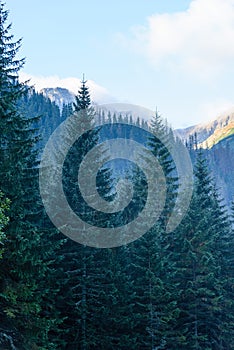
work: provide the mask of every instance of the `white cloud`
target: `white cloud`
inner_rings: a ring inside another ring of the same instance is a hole
[[[21,81],[25,81],[30,80],[29,84],[34,86],[36,91],[39,91],[44,88],[52,88],[61,87],[67,89],[75,94],[77,94],[79,88],[81,84],[81,80],[75,77],[61,78],[58,76],[51,76],[47,77],[41,76],[34,76],[24,72],[21,72],[19,77]],[[91,98],[94,102],[103,103],[109,103],[114,102],[117,100],[111,96],[107,89],[99,85],[92,80],[87,80],[87,85],[90,89]]]
[[[174,13],[156,14],[147,18],[147,23],[145,26],[135,27],[131,29],[131,37],[129,38],[119,35],[119,40],[139,53],[144,54],[156,68],[161,68],[163,63],[168,68],[185,70],[185,71],[197,74],[203,77],[210,77],[222,72],[234,61],[234,0],[193,0],[186,11]]]
[[[224,113],[228,113],[229,111],[233,112],[234,110],[234,105],[232,101],[222,98],[224,99],[218,99],[214,102],[208,102],[202,105],[201,106],[199,112],[200,117],[201,115],[201,119],[199,121],[200,123],[209,120],[213,120],[217,118],[219,116]]]

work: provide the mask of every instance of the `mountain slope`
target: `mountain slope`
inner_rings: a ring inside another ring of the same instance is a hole
[[[102,95],[102,99],[101,99],[95,103],[102,110],[106,113],[110,112],[114,114],[115,112],[118,117],[119,114],[131,116],[132,115],[134,121],[139,117],[145,119],[146,121],[150,121],[154,115],[154,112],[148,109],[141,106],[134,105],[126,103],[105,103]],[[43,95],[48,98],[53,102],[54,102],[58,105],[61,110],[63,104],[67,104],[73,102],[75,98],[75,93],[65,88],[57,87],[55,88],[44,88],[40,90]]]
[[[188,139],[190,134],[191,135],[197,134],[197,140],[200,145],[205,148],[208,146],[209,148],[234,132],[230,130],[232,130],[234,125],[234,109],[228,111],[221,114],[211,121],[203,123],[183,129],[177,130],[178,134],[184,139]]]
[[[185,140],[189,138],[190,135],[197,133],[198,143],[205,148],[209,165],[218,187],[222,196],[229,207],[231,202],[234,197],[234,111],[230,111],[221,115],[216,119],[208,123],[201,124],[184,129],[177,130],[178,135]],[[126,115],[132,115],[133,119],[137,120],[137,117],[144,118],[147,122],[153,117],[154,112],[142,107],[129,104],[112,103],[112,104],[101,105],[100,108],[105,111],[106,117],[109,110],[112,114],[116,113],[117,117],[121,113],[123,117]],[[61,107],[63,103],[68,103],[74,100],[74,93],[71,92],[64,88],[45,88],[41,91],[44,95]],[[54,119],[50,117],[48,121],[49,126]],[[54,121],[53,127],[50,127],[52,131],[56,126],[56,121]],[[42,127],[42,132],[49,127]],[[58,125],[61,121],[57,121]]]
[[[73,102],[76,95],[67,89],[59,87],[55,87],[57,88],[44,88],[40,91],[44,96],[48,98],[53,102],[54,102],[58,105],[61,110],[63,106],[63,104],[68,104]]]

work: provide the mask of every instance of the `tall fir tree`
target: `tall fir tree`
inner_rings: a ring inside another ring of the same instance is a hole
[[[135,340],[136,348],[145,349],[168,349],[174,340],[171,330],[176,321],[178,315],[177,302],[177,293],[171,282],[174,275],[174,263],[167,248],[169,239],[166,233],[166,224],[170,213],[172,212],[177,191],[177,177],[173,174],[174,166],[168,150],[163,142],[169,137],[167,128],[157,112],[152,122],[151,135],[148,140],[148,147],[159,162],[163,170],[167,188],[166,193],[166,203],[159,219],[152,228],[139,239],[128,246],[130,258],[129,271],[130,278],[132,282],[132,286],[129,290],[132,297],[133,309],[131,315],[132,321],[131,335]],[[136,171],[133,175],[133,181],[136,185],[136,191],[144,206],[145,191],[147,191],[147,182],[140,172]]]
[[[165,206],[160,219],[163,224],[166,225],[169,219],[171,213],[173,209],[177,195],[178,185],[178,179],[175,170],[176,168],[173,160],[170,154],[170,150],[167,145],[171,145],[175,142],[173,134],[170,129],[160,115],[156,109],[155,115],[151,122],[150,128],[151,134],[148,141],[148,146],[152,153],[158,160],[163,170],[166,182],[166,199]]]
[[[177,302],[179,310],[179,316],[178,321],[173,331],[176,335],[175,343],[171,345],[171,349],[205,349],[209,350],[222,349],[231,349],[229,340],[224,335],[228,322],[224,322],[225,308],[224,306],[227,301],[223,280],[223,276],[225,265],[222,259],[223,246],[223,241],[229,229],[227,218],[219,202],[216,191],[212,183],[206,163],[201,151],[199,151],[194,171],[195,175],[195,180],[194,191],[189,210],[174,235],[173,251],[176,267],[176,277],[174,281],[177,286],[179,298]],[[229,323],[227,332],[230,337],[231,327],[231,323]]]
[[[1,245],[0,252],[0,259],[1,259],[3,251],[4,243],[4,241],[6,238],[4,231],[4,229],[6,226],[9,220],[9,216],[8,218],[7,213],[9,211],[9,207],[10,201],[6,198],[4,196],[2,192],[0,190],[0,247]]]
[[[14,42],[10,31],[12,26],[7,24],[8,14],[1,1],[0,8],[0,134],[0,187],[12,203],[9,214],[9,223],[6,230],[6,238],[3,257],[0,269],[0,284],[1,326],[9,324],[17,329],[22,335],[21,345],[23,349],[31,349],[36,345],[40,350],[45,345],[52,349],[54,345],[49,341],[49,332],[56,323],[56,318],[53,312],[53,305],[49,306],[51,313],[48,317],[47,307],[50,299],[54,292],[49,286],[48,282],[52,275],[52,269],[50,265],[54,258],[54,248],[58,242],[49,243],[48,232],[42,227],[45,214],[42,208],[39,192],[38,179],[37,143],[38,139],[34,126],[38,118],[26,116],[18,111],[18,103],[27,91],[26,85],[19,82],[18,74],[25,61],[16,58],[21,45],[21,40]]]
[[[109,333],[108,322],[108,316],[111,312],[109,306],[111,302],[111,296],[117,294],[110,270],[111,254],[110,250],[99,250],[95,248],[86,247],[68,239],[61,252],[64,258],[62,264],[66,277],[62,294],[61,310],[66,318],[61,326],[64,331],[64,337],[67,349],[78,349],[82,350],[95,349],[107,349],[107,344],[111,342]],[[85,222],[94,222],[94,224],[103,224],[103,217],[95,218],[95,212],[89,209],[83,199],[77,181],[77,174],[80,164],[88,151],[98,144],[98,134],[99,130],[94,128],[95,113],[91,105],[91,101],[88,88],[85,80],[83,80],[74,104],[74,116],[79,124],[84,123],[90,130],[82,135],[71,147],[64,163],[63,180],[63,186],[70,205],[75,212],[82,217]],[[100,195],[107,200],[112,199],[110,172],[107,168],[103,168],[98,172],[96,186]]]

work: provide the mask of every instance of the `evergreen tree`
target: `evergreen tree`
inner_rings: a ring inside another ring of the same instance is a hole
[[[234,223],[234,201],[232,201],[231,206],[231,222],[233,226]]]
[[[172,145],[175,140],[173,135],[170,129],[166,125],[162,118],[156,110],[154,118],[152,119],[150,127],[151,135],[149,138],[148,144],[149,148],[153,154],[158,160],[163,170],[166,181],[166,187],[167,185],[166,194],[166,201],[164,209],[162,214],[160,220],[166,225],[174,206],[177,195],[178,185],[178,180],[177,175],[175,171],[175,165],[172,158],[170,154],[170,150],[168,145]]]
[[[132,337],[135,337],[137,346],[141,349],[169,349],[175,338],[171,330],[176,322],[178,314],[177,303],[177,293],[172,283],[174,272],[172,262],[165,246],[164,230],[161,225],[155,225],[155,227],[130,246],[131,256],[130,274],[133,287],[131,291],[134,296],[132,303],[134,303],[133,310],[131,315],[132,319]]]
[[[27,91],[25,84],[19,83],[18,74],[25,60],[18,60],[16,57],[21,44],[21,40],[14,42],[13,37],[10,33],[11,25],[7,25],[8,12],[4,9],[4,5],[0,3],[0,133],[0,187],[11,202],[11,206],[9,214],[9,223],[6,229],[6,238],[3,257],[0,269],[0,298],[2,327],[9,323],[23,335],[22,348],[31,349],[35,346],[46,346],[52,349],[53,345],[49,339],[49,332],[56,324],[56,318],[53,312],[53,305],[49,306],[49,300],[55,292],[49,288],[53,272],[50,266],[57,242],[49,243],[48,232],[41,228],[45,216],[40,200],[38,181],[38,167],[36,146],[38,139],[34,126],[38,118],[26,116],[19,112],[18,107],[19,100]],[[51,313],[48,317],[48,309]]]
[[[158,222],[146,234],[136,241],[129,245],[130,263],[129,273],[132,283],[131,293],[133,306],[132,317],[132,325],[131,334],[136,340],[137,347],[141,349],[168,349],[175,339],[171,331],[176,322],[178,311],[176,302],[178,297],[175,288],[171,282],[174,275],[174,264],[168,246],[169,239],[166,233],[166,224],[169,214],[173,209],[177,186],[177,177],[173,175],[174,166],[168,150],[163,142],[168,136],[168,130],[157,112],[152,124],[152,128],[151,132],[156,134],[149,137],[148,146],[151,151],[158,160],[163,170],[166,181],[167,189],[167,197],[165,207]],[[145,191],[147,191],[147,183],[140,171],[136,171],[133,175],[133,181],[136,185],[137,196],[138,200],[137,205],[144,205]],[[135,206],[132,211],[136,211]]]
[[[67,119],[67,118],[73,114],[73,112],[72,103],[68,103],[70,104],[63,104],[62,111],[61,120],[63,121]]]
[[[222,236],[221,245],[217,248],[220,253],[221,276],[223,285],[223,294],[221,302],[222,307],[221,322],[222,330],[221,345],[223,349],[233,349],[234,345],[234,281],[234,259],[233,255],[234,245],[234,238],[233,219],[234,207],[232,204],[231,221],[231,227],[227,230],[227,223],[220,222],[219,228],[222,232]],[[220,216],[216,215],[216,219]]]
[[[4,229],[7,224],[9,220],[8,215],[7,217],[6,213],[9,209],[9,204],[10,204],[8,199],[4,198],[3,194],[0,190],[0,247],[1,245],[0,252],[0,258],[2,257],[4,242],[4,241],[6,237],[4,233]]]
[[[61,117],[59,107],[55,103],[50,101],[50,99],[45,97],[42,93],[38,93],[32,88],[18,100],[17,105],[18,111],[25,116],[26,119],[30,119],[35,118],[32,124],[40,138],[36,145],[36,146],[40,153],[43,149],[50,136],[63,120],[64,114]],[[66,118],[70,112],[70,108],[68,105],[66,109],[67,113]]]
[[[62,264],[66,277],[62,294],[61,310],[66,318],[60,329],[64,331],[64,337],[67,349],[107,349],[107,344],[111,341],[108,337],[108,314],[112,311],[105,306],[110,304],[111,295],[117,294],[110,271],[111,252],[107,250],[98,250],[94,248],[86,247],[68,239],[61,252],[64,258]],[[90,130],[82,135],[74,144],[69,151],[64,163],[63,180],[64,189],[69,203],[73,210],[86,222],[94,222],[95,226],[104,222],[101,213],[97,219],[95,212],[88,207],[81,195],[77,181],[77,176],[79,165],[88,151],[98,144],[98,129],[93,129],[95,113],[91,105],[91,101],[88,89],[86,85],[86,81],[83,80],[74,105],[74,115],[80,124],[84,123]],[[112,198],[110,172],[108,169],[104,168],[97,173],[97,190],[102,197],[109,201]]]
[[[174,236],[174,241],[171,245],[174,249],[174,257],[176,265],[176,275],[175,282],[177,286],[179,298],[177,302],[180,311],[178,321],[175,327],[174,331],[177,336],[176,341],[171,345],[171,349],[212,349],[231,349],[229,346],[229,341],[225,340],[224,333],[225,327],[224,316],[225,292],[223,280],[224,265],[222,261],[223,240],[229,229],[226,217],[217,198],[217,193],[212,184],[206,163],[201,152],[198,153],[195,169],[195,187],[189,210],[180,226],[178,227]],[[231,324],[229,324],[229,336]]]
[[[75,97],[75,101],[73,104],[75,113],[76,112],[78,112],[83,111],[86,115],[86,120],[87,118],[91,121],[93,118],[93,114],[89,111],[93,110],[91,106],[91,99],[89,91],[89,89],[87,86],[87,82],[84,78],[84,76],[83,75],[83,79],[81,82],[81,86],[79,90],[78,89],[78,93]]]

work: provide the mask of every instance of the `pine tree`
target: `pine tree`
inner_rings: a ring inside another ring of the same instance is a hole
[[[171,329],[176,321],[178,312],[176,303],[178,297],[174,286],[171,282],[174,275],[174,265],[168,245],[169,238],[166,232],[166,223],[174,205],[174,200],[176,195],[177,179],[173,172],[174,166],[168,150],[163,142],[168,136],[168,131],[160,116],[156,113],[152,126],[151,132],[156,134],[150,136],[148,142],[148,147],[159,162],[163,170],[166,181],[167,189],[167,195],[166,204],[159,220],[152,228],[139,239],[129,245],[130,262],[129,271],[130,278],[132,282],[132,286],[129,290],[129,297],[133,304],[131,325],[132,324],[131,332],[132,336],[136,341],[135,346],[141,349],[167,349],[174,340]],[[147,182],[142,173],[136,170],[133,174],[133,181],[137,195],[136,204],[132,210],[136,212],[138,206],[144,206],[147,192]]]
[[[37,93],[34,89],[30,88],[29,91],[20,98],[17,103],[18,112],[24,115],[26,119],[31,119],[35,118],[34,122],[32,123],[32,127],[34,127],[40,137],[36,145],[36,146],[40,153],[44,148],[44,147],[50,136],[63,120],[63,116],[60,116],[60,112],[59,108],[55,103],[50,101],[50,99],[45,97],[42,93]],[[70,109],[67,105],[67,114]]]
[[[49,339],[49,332],[57,322],[53,309],[53,305],[49,306],[51,313],[48,317],[47,307],[49,303],[48,299],[52,297],[55,291],[51,289],[49,281],[52,277],[53,272],[50,266],[57,242],[52,243],[48,237],[48,232],[41,227],[45,214],[43,210],[39,194],[37,148],[38,137],[34,126],[39,118],[26,116],[18,111],[19,101],[27,91],[26,85],[19,82],[18,73],[25,60],[18,60],[16,56],[21,44],[21,40],[14,42],[13,37],[10,33],[11,25],[7,25],[8,12],[1,3],[0,8],[0,134],[0,187],[11,202],[11,206],[9,214],[9,223],[6,229],[6,238],[3,257],[0,269],[0,290],[1,317],[2,325],[11,323],[23,336],[22,347],[29,350],[34,346],[46,346],[54,348]]]
[[[61,328],[64,332],[64,338],[68,349],[105,349],[108,342],[107,329],[108,331],[107,318],[107,309],[105,305],[110,299],[110,294],[116,293],[109,270],[109,265],[111,254],[108,250],[104,251],[84,246],[69,239],[64,246],[61,251],[64,258],[62,264],[66,277],[63,290],[61,306],[61,310],[66,318]],[[84,123],[90,130],[82,135],[71,147],[64,163],[63,180],[64,190],[69,203],[73,210],[86,222],[90,222],[96,225],[104,224],[104,217],[99,213],[97,219],[95,212],[87,206],[81,195],[77,181],[77,176],[79,165],[88,151],[98,144],[98,135],[99,129],[93,129],[95,113],[91,105],[89,90],[86,85],[86,81],[83,80],[74,105],[74,116],[79,124]],[[98,172],[96,181],[97,190],[102,197],[109,201],[112,198],[110,172],[107,168],[103,168]],[[106,293],[102,292],[105,288]],[[87,172],[87,179],[89,175]]]
[[[61,121],[65,121],[68,117],[72,115],[73,113],[72,103],[67,103],[69,104],[63,104],[61,117]]]
[[[234,306],[234,260],[233,256],[234,244],[234,238],[233,219],[234,207],[232,203],[232,207],[230,225],[229,230],[227,226],[227,222],[220,222],[219,229],[221,230],[222,234],[221,244],[219,245],[218,250],[220,253],[220,260],[221,270],[220,272],[222,280],[223,291],[223,295],[221,303],[222,307],[221,321],[222,331],[220,344],[221,344],[220,348],[231,350],[234,346]],[[216,214],[216,219],[220,216]],[[218,209],[219,213],[220,211],[219,207]]]
[[[75,112],[79,112],[82,111],[85,113],[87,113],[86,117],[88,118],[89,116],[88,111],[90,112],[91,108],[92,110],[91,103],[91,99],[89,89],[87,85],[87,81],[84,79],[84,75],[83,77],[83,79],[81,82],[81,86],[79,90],[78,89],[78,93],[75,97],[75,102],[73,103],[74,109]],[[93,116],[90,115],[91,121]]]
[[[231,206],[231,222],[233,226],[234,223],[234,201],[232,201]]]
[[[223,240],[228,230],[228,224],[217,197],[217,193],[212,184],[206,162],[201,152],[198,153],[195,169],[195,187],[189,210],[181,224],[177,229],[174,235],[174,241],[172,245],[174,249],[174,257],[176,265],[176,275],[175,282],[177,286],[179,298],[177,302],[180,311],[178,321],[175,327],[174,331],[177,337],[173,345],[172,343],[170,349],[210,349],[229,349],[229,345],[224,339],[223,333],[225,328],[224,317],[225,291],[223,281],[224,266],[222,259]]]
[[[164,209],[162,214],[160,220],[166,225],[174,206],[177,195],[178,185],[178,180],[177,175],[175,172],[175,165],[172,158],[170,154],[170,150],[168,145],[171,145],[174,141],[174,137],[170,129],[166,125],[162,118],[156,110],[155,115],[151,122],[150,129],[152,136],[149,137],[148,146],[152,153],[158,160],[163,170],[166,182],[167,189],[166,190],[166,201]]]
[[[6,215],[9,210],[9,206],[10,202],[7,198],[6,199],[1,191],[0,192],[0,247],[1,245],[0,252],[0,259],[1,259],[3,251],[4,241],[6,237],[4,233],[4,229],[7,224],[9,220],[8,216]]]
[[[178,311],[176,301],[178,297],[175,288],[171,282],[173,275],[173,264],[166,249],[164,239],[164,231],[160,225],[155,225],[155,227],[138,240],[132,244],[129,248],[131,252],[131,263],[129,271],[133,285],[131,292],[134,297],[132,301],[134,304],[131,316],[132,318],[132,336],[136,338],[136,343],[139,348],[144,349],[167,349],[174,340],[171,330],[177,318]]]

